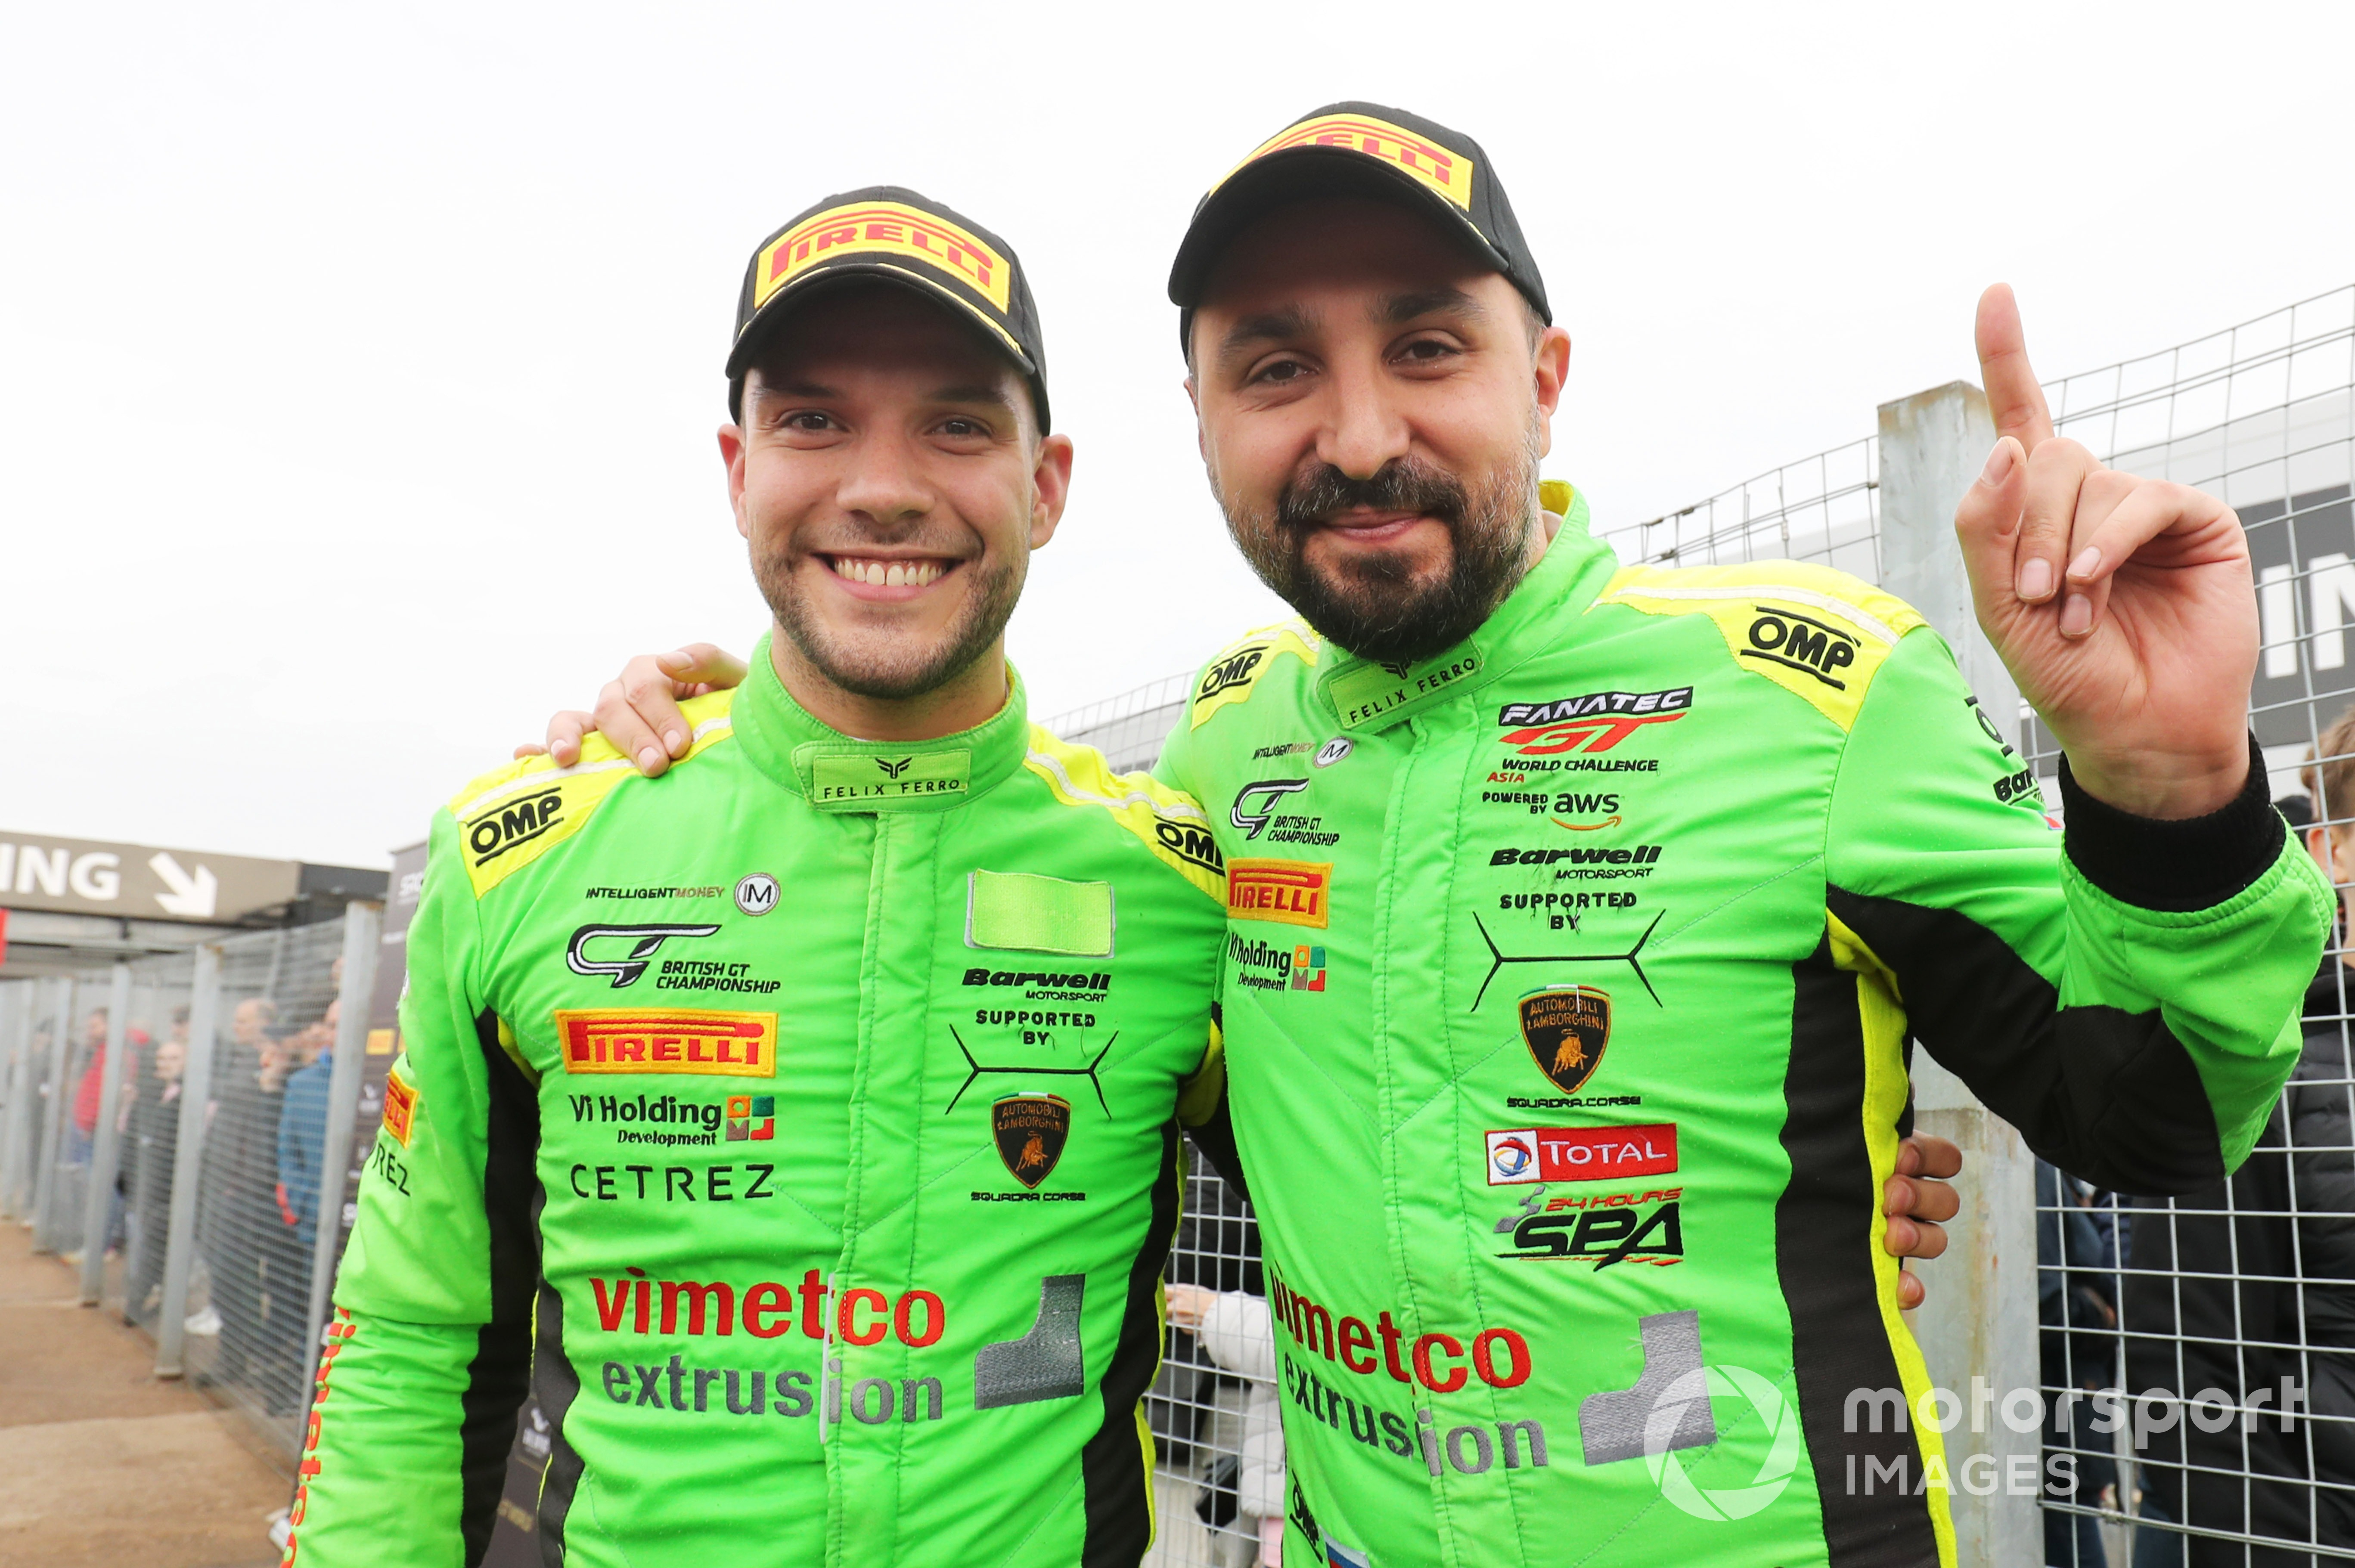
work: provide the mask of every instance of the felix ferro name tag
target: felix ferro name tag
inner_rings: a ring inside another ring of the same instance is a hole
[[[914,804],[936,805],[970,793],[970,750],[957,749],[893,757],[865,752],[822,754],[811,759],[809,797],[813,805],[830,809],[873,810]]]

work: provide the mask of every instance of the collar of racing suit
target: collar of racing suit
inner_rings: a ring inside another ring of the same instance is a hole
[[[1593,603],[1619,564],[1610,548],[1591,537],[1585,496],[1563,482],[1549,481],[1540,485],[1541,503],[1563,520],[1542,559],[1473,635],[1447,651],[1412,665],[1383,664],[1345,654],[1318,674],[1316,689],[1346,731],[1382,731],[1439,703],[1467,697],[1540,653],[1559,648],[1566,613],[1576,614]]]
[[[750,670],[731,709],[733,732],[748,756],[763,773],[821,809],[857,813],[944,811],[991,790],[1020,767],[1029,749],[1026,691],[1018,675],[1008,664],[1008,699],[996,714],[979,726],[943,737],[912,741],[867,741],[846,735],[814,718],[783,688],[770,656],[770,636],[763,634],[752,653]]]

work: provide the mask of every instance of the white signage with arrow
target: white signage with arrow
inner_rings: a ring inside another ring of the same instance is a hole
[[[299,892],[301,871],[298,863],[41,836],[0,833],[0,909],[39,910],[132,919],[229,923],[293,900]]]

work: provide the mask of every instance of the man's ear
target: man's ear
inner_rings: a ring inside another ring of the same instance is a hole
[[[749,525],[743,507],[746,444],[741,428],[734,423],[727,423],[719,428],[718,441],[726,471],[729,498],[739,535],[749,539]]]
[[[1540,333],[1533,352],[1534,391],[1540,418],[1540,456],[1550,453],[1551,438],[1550,421],[1559,405],[1566,380],[1572,340],[1564,327],[1549,326]]]
[[[1053,538],[1067,502],[1075,452],[1071,438],[1055,433],[1041,439],[1033,477],[1034,496],[1029,540],[1031,549],[1041,548]]]

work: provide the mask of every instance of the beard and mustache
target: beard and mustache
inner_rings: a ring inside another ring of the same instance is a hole
[[[1271,509],[1231,503],[1212,479],[1236,545],[1263,583],[1292,605],[1327,641],[1367,659],[1393,664],[1415,663],[1461,643],[1496,610],[1529,570],[1530,526],[1537,515],[1538,425],[1534,420],[1518,458],[1468,486],[1460,476],[1412,457],[1398,459],[1367,479],[1354,479],[1325,464],[1286,484]],[[1313,569],[1305,560],[1314,528],[1335,515],[1355,508],[1423,514],[1444,524],[1450,537],[1448,560],[1436,573],[1374,552]]]
[[[1007,626],[1023,587],[1026,563],[1019,560],[991,560],[987,556],[962,559],[957,569],[973,572],[975,581],[950,624],[929,642],[900,630],[868,629],[839,635],[816,613],[796,579],[794,549],[782,540],[764,551],[755,546],[751,562],[755,579],[776,623],[804,659],[837,688],[863,699],[902,701],[934,691],[968,671],[996,643]],[[922,541],[898,537],[862,542],[902,546]],[[825,552],[857,556],[857,546]],[[957,551],[944,548],[937,553],[957,560]]]

